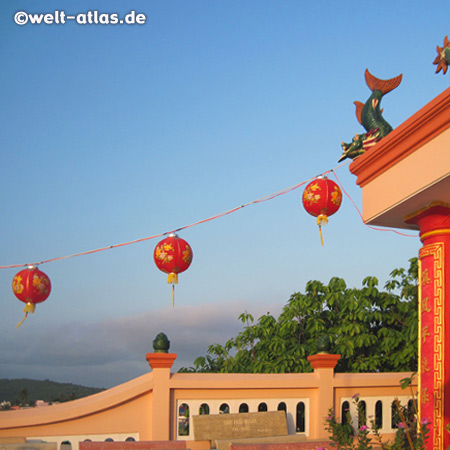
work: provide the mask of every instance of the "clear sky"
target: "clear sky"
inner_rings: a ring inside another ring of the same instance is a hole
[[[435,74],[436,45],[442,46],[448,27],[449,6],[443,1],[303,1],[271,0],[43,1],[6,0],[0,3],[0,132],[1,158],[0,175],[2,222],[0,265],[26,264],[147,237],[188,225],[309,179],[337,166],[341,153],[340,142],[363,130],[355,118],[353,100],[365,101],[371,93],[363,80],[365,68],[384,80],[403,73],[403,83],[383,99],[384,116],[395,128],[449,86],[450,75]],[[183,231],[180,235],[190,243],[195,254],[191,268],[180,276],[174,309],[166,276],[154,266],[152,253],[159,239],[39,266],[53,281],[52,295],[16,330],[24,306],[12,294],[11,281],[18,269],[0,269],[0,378],[32,378],[110,387],[149,371],[144,355],[152,349],[152,340],[161,330],[167,333],[178,356],[176,368],[189,365],[212,343],[225,341],[239,330],[238,314],[246,310],[257,317],[264,313],[278,314],[293,292],[303,291],[307,281],[317,279],[327,283],[332,276],[343,277],[349,286],[359,287],[364,276],[375,275],[383,285],[393,268],[405,267],[421,246],[418,238],[368,229],[348,198],[324,229],[325,247],[321,247],[315,220],[302,209],[302,188],[270,201],[253,205],[227,216]],[[146,15],[144,25],[82,25],[71,19],[64,24],[15,24],[15,12],[52,13],[63,10],[67,16],[94,11],[124,16],[132,10]],[[336,171],[345,189],[361,208],[361,192],[347,165]]]

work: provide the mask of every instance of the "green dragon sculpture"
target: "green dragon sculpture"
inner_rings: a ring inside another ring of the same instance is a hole
[[[402,74],[394,78],[387,80],[382,80],[375,77],[366,68],[365,75],[365,79],[366,83],[373,93],[364,104],[358,101],[353,102],[356,106],[356,115],[359,122],[365,129],[366,133],[360,134],[356,133],[351,143],[341,142],[343,152],[338,162],[340,162],[348,158],[355,159],[392,131],[392,127],[382,116],[383,111],[380,107],[381,100],[383,96],[397,87],[400,83],[402,79]]]

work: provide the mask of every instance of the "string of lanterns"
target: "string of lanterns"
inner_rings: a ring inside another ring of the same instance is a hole
[[[322,227],[328,223],[328,217],[336,213],[340,208],[342,201],[342,191],[338,185],[324,174],[315,178],[305,187],[302,197],[303,207],[309,214],[317,218],[317,224],[319,229],[321,244],[324,245]],[[173,232],[156,245],[153,255],[155,264],[157,268],[168,275],[167,283],[172,285],[172,304],[174,307],[174,296],[175,286],[178,282],[178,275],[188,269],[193,259],[193,252],[191,246]],[[48,298],[51,292],[51,285],[50,278],[43,272],[37,268],[36,265],[31,265],[17,273],[14,277],[12,283],[12,290],[17,299],[26,304],[24,310],[25,316],[17,326],[18,327],[24,322],[29,313],[34,313],[36,309],[36,304],[43,302]],[[221,217],[251,204],[266,201],[294,190],[308,182],[308,180],[274,194],[246,204],[208,219],[203,220],[191,225],[177,229],[177,231]],[[166,234],[159,235],[109,247],[51,260],[45,262],[91,253],[146,240]],[[362,218],[358,208],[348,194],[344,191],[346,195],[352,202]],[[400,233],[395,230],[389,230],[405,236],[412,236]],[[326,174],[332,172],[339,181],[333,169]],[[19,266],[5,266],[0,268],[15,267]]]

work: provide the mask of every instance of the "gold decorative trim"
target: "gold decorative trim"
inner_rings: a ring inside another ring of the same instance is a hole
[[[422,372],[424,368],[422,366],[422,347],[421,343],[422,317],[423,304],[422,293],[422,264],[421,257],[419,251],[418,266],[418,281],[419,285],[418,292],[418,312],[419,310],[418,319],[418,339],[417,343],[418,347],[418,386],[417,385],[419,395],[417,396],[418,410],[418,423],[421,423],[422,419],[421,414],[422,406],[422,402],[420,393],[422,392]]]
[[[405,216],[404,215],[404,220],[405,222],[409,221],[413,219],[419,215],[434,207],[439,206],[443,207],[448,208],[450,209],[450,204],[445,202],[439,201],[434,201],[429,203],[424,207],[416,211]]]
[[[445,291],[444,272],[445,268],[444,253],[444,243],[440,242],[424,246],[419,253],[419,268],[420,272],[419,283],[419,312],[419,361],[423,362],[422,355],[422,340],[429,336],[423,332],[425,327],[427,332],[431,327],[427,326],[423,327],[421,317],[423,311],[428,311],[424,304],[424,300],[430,300],[433,305],[433,318],[429,325],[432,325],[432,332],[430,337],[433,339],[433,352],[427,360],[431,364],[431,368],[433,375],[433,381],[432,386],[423,387],[421,379],[423,374],[421,364],[419,364],[419,393],[430,395],[425,398],[419,398],[420,407],[430,400],[433,402],[433,408],[434,412],[433,423],[432,448],[435,450],[442,450],[444,443],[444,372],[445,365],[444,363],[445,315],[445,310],[444,303]],[[422,298],[422,291],[425,286],[432,283],[432,299]],[[422,271],[422,260],[426,257],[433,257],[432,263],[426,269]],[[430,278],[429,269],[433,268],[433,273]]]
[[[441,235],[450,234],[450,229],[448,228],[444,229],[439,229],[427,232],[419,236],[422,242],[427,238],[432,236]]]

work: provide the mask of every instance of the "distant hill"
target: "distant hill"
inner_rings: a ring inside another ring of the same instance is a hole
[[[48,380],[16,379],[0,379],[0,402],[4,401],[8,401],[14,404],[28,404],[32,405],[37,400],[42,400],[50,402],[62,402],[84,397],[103,391],[105,388],[94,388],[68,383],[60,383]]]

